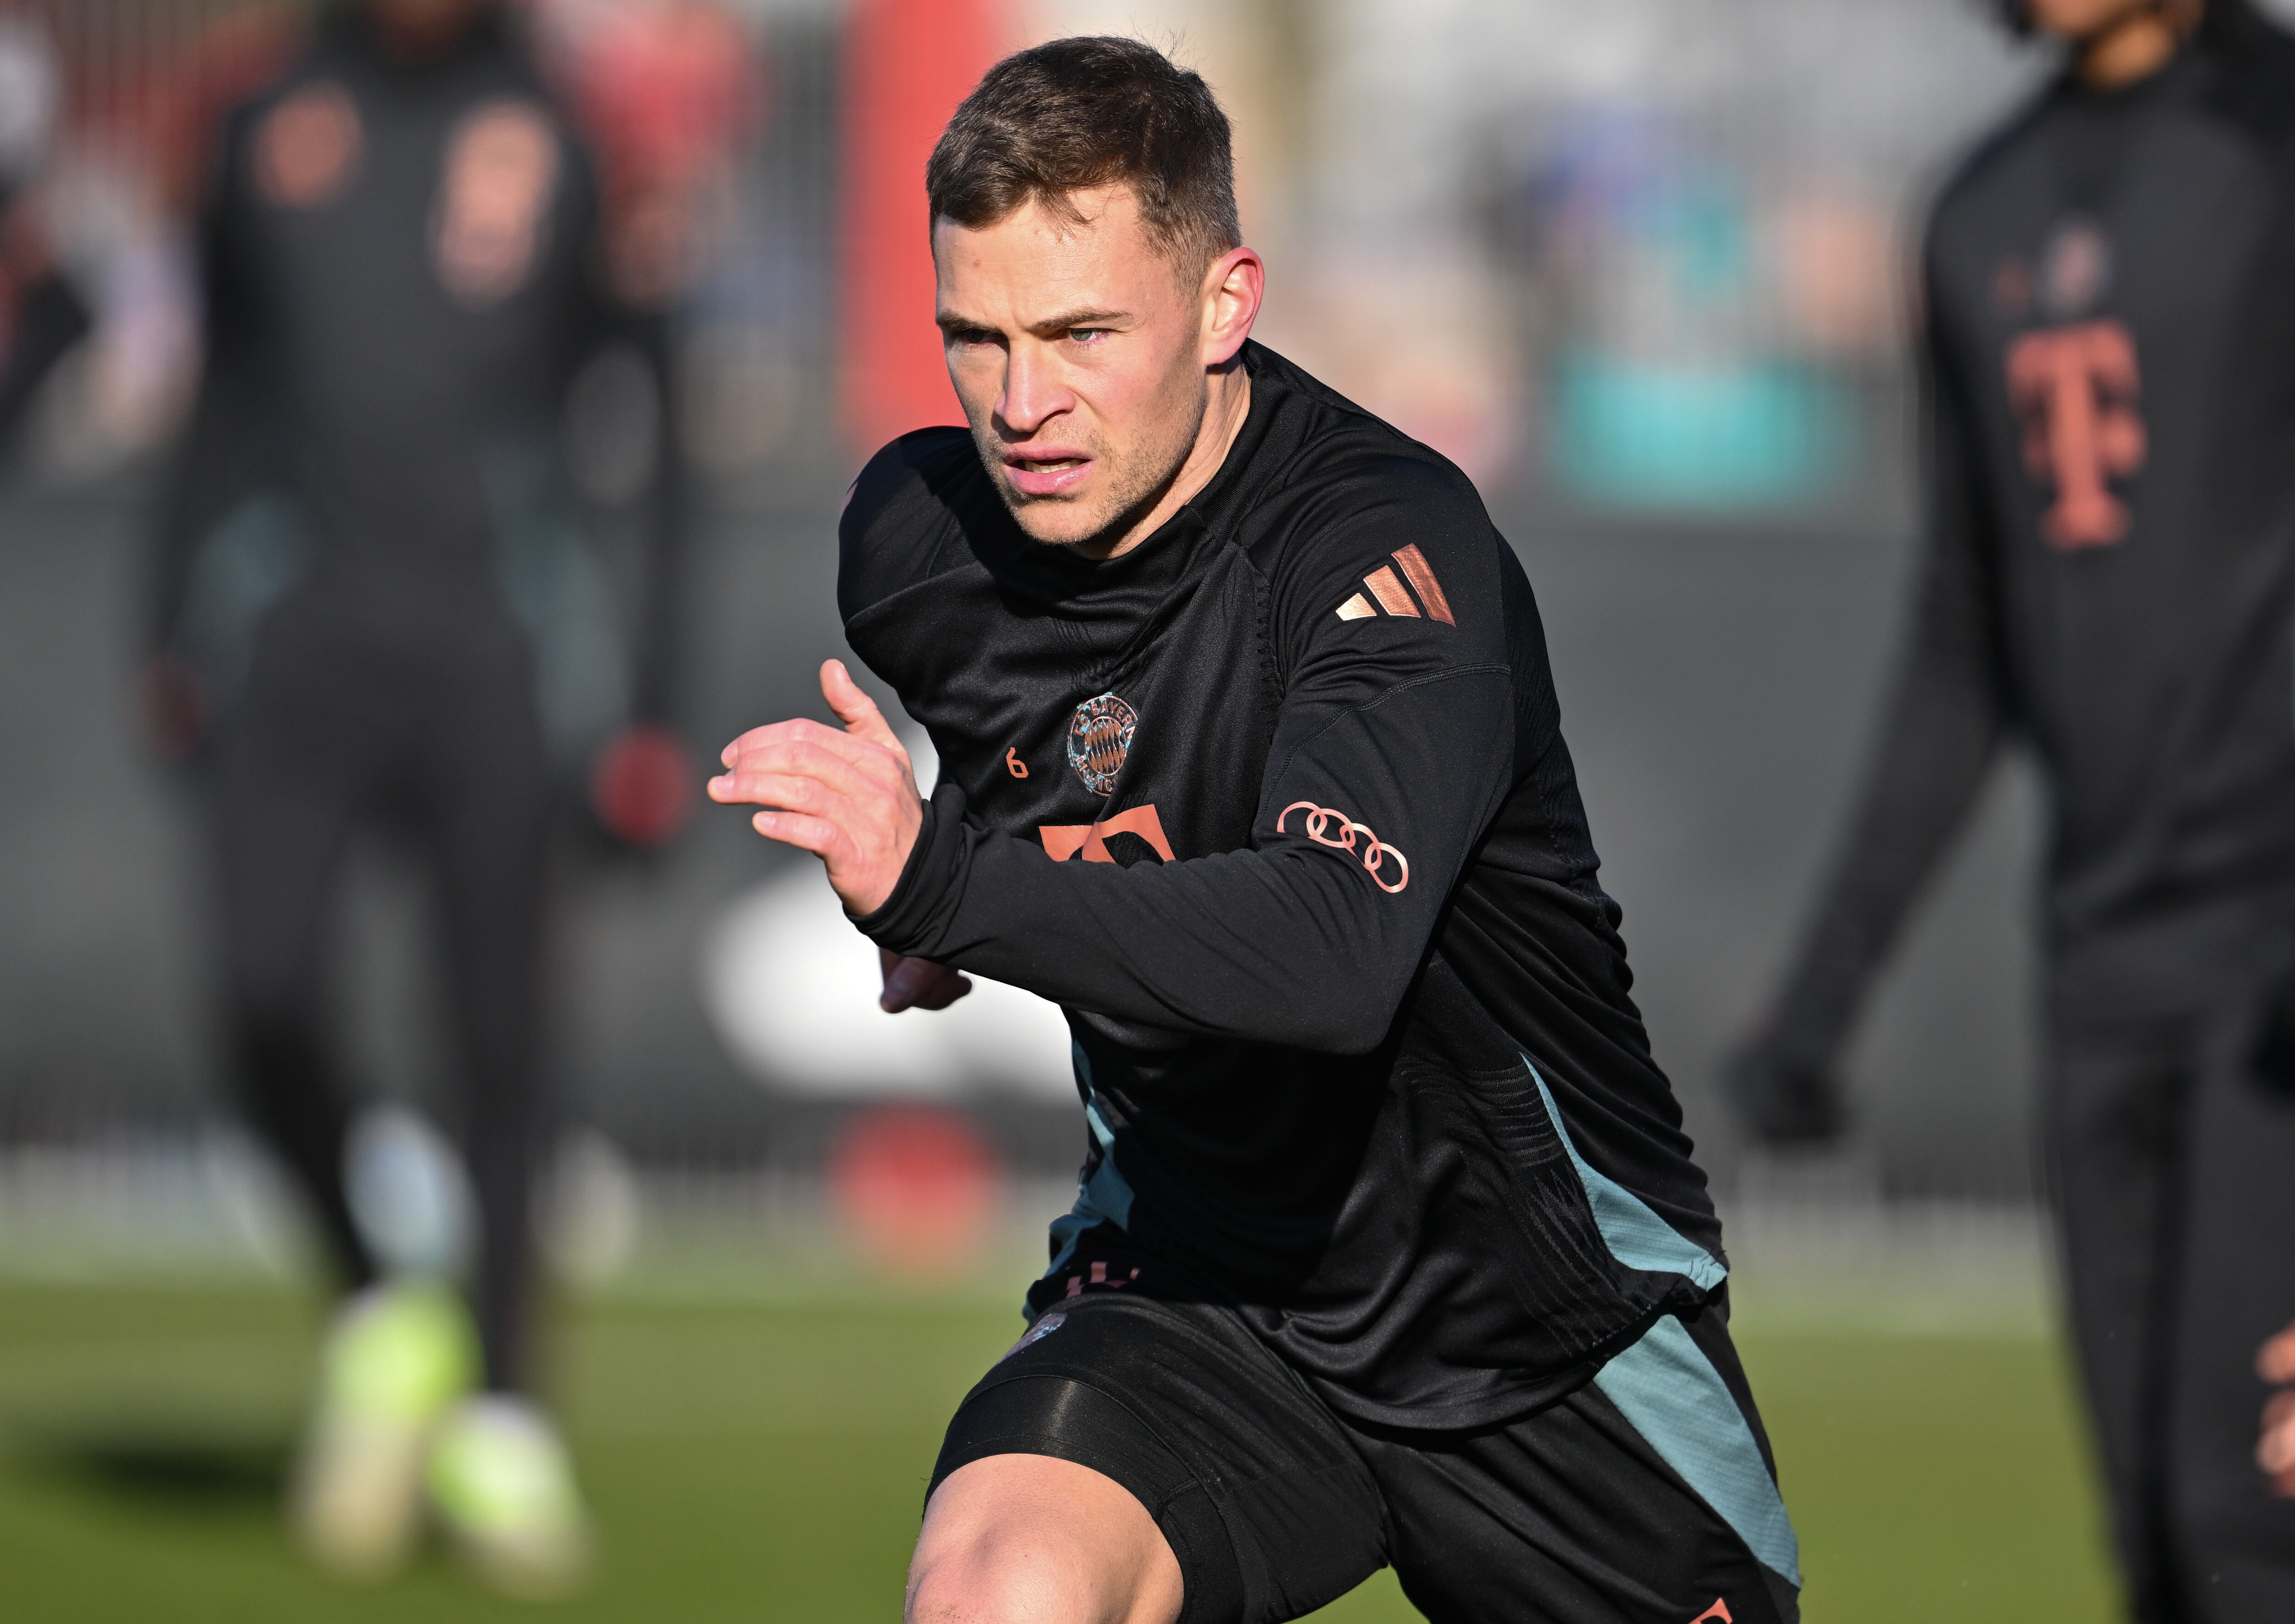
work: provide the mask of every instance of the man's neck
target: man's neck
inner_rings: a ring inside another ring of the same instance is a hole
[[[1210,375],[1206,409],[1192,450],[1160,499],[1133,524],[1114,539],[1078,544],[1077,552],[1100,561],[1119,557],[1140,544],[1205,486],[1222,466],[1249,413],[1250,377],[1239,353],[1233,362]]]
[[[2135,12],[2075,46],[2074,70],[2077,78],[2088,87],[2103,90],[2120,89],[2152,76],[2168,64],[2180,45],[2181,37],[2160,8]]]
[[[443,15],[436,19],[404,20],[380,9],[365,10],[362,19],[377,52],[395,67],[412,70],[425,69],[456,54],[465,47],[485,20],[476,9]]]

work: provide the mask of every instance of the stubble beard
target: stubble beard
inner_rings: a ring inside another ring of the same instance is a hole
[[[989,423],[973,430],[976,448],[1003,502],[1023,532],[1036,543],[1089,554],[1099,544],[1110,543],[1128,532],[1169,490],[1197,444],[1209,404],[1209,383],[1201,381],[1184,430],[1168,445],[1134,447],[1118,455],[1096,436],[1090,451],[1103,477],[1099,487],[1084,499],[1027,496],[1012,486],[1002,460],[1004,445]],[[1046,534],[1042,520],[1089,510],[1090,528],[1083,534]]]

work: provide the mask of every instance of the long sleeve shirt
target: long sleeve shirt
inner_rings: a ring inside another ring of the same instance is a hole
[[[930,732],[943,766],[917,846],[893,896],[861,926],[883,946],[990,975],[1058,1000],[1069,1017],[1089,1136],[1078,1207],[1053,1226],[1051,1267],[1029,1294],[1033,1314],[1084,1290],[1119,1289],[1228,1302],[1332,1401],[1364,1416],[1414,1425],[1482,1425],[1567,1390],[1669,1307],[1697,1302],[1722,1279],[1718,1225],[1631,999],[1615,906],[1600,890],[1529,581],[1458,470],[1254,344],[1247,420],[1213,481],[1144,543],[1103,562],[1030,541],[1008,515],[963,430],[928,430],[896,440],[862,472],[843,518],[840,601],[851,645]]]
[[[395,58],[355,7],[328,12],[298,57],[225,119],[200,220],[206,365],[179,476],[161,521],[149,639],[192,657],[225,705],[258,631],[284,616],[327,624],[321,644],[370,643],[420,665],[467,657],[498,665],[506,647],[531,663],[552,737],[576,756],[632,708],[657,715],[666,703],[678,459],[656,446],[643,644],[628,673],[603,575],[590,554],[561,431],[577,366],[609,342],[634,345],[665,382],[661,323],[617,298],[608,283],[599,194],[587,153],[506,12],[487,7],[453,47],[421,61]]]
[[[1975,151],[1940,198],[1923,254],[1923,369],[1932,502],[1909,643],[1857,808],[1776,1016],[1776,1039],[1807,1062],[1829,1058],[1920,885],[1972,801],[2001,740],[2028,743],[2044,771],[2049,820],[2045,918],[2054,986],[2069,1010],[2168,1006],[2199,997],[2285,915],[2295,886],[2295,41],[2243,14],[2236,40],[2208,36],[2147,81],[2106,92],[2063,78]]]

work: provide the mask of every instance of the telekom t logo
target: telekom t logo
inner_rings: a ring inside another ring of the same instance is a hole
[[[2033,475],[2054,483],[2056,501],[2043,518],[2044,535],[2054,546],[2067,551],[2114,543],[2126,535],[2131,516],[2110,488],[2109,479],[2137,472],[2146,457],[2146,432],[2136,408],[2140,378],[2133,338],[2120,322],[2108,320],[2024,333],[2012,344],[2005,362],[2010,403],[2024,422],[2024,458]]]

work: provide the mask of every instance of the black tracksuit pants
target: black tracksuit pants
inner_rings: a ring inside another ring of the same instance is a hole
[[[265,620],[245,690],[218,736],[212,813],[221,877],[225,993],[244,1109],[307,1197],[344,1281],[354,1288],[372,1279],[376,1266],[353,1222],[345,1188],[344,1146],[353,1103],[323,1030],[331,919],[353,833],[385,814],[414,830],[432,877],[466,1156],[477,1197],[480,1228],[473,1294],[489,1388],[521,1383],[533,1271],[532,1198],[545,1122],[539,1039],[548,772],[525,640],[497,608],[412,618],[376,614],[384,598],[293,594]]]
[[[2259,1081],[2250,1060],[2262,1015],[2267,966],[2236,971],[2216,1002],[2165,1013],[2103,1016],[2058,1006],[2050,1011],[2054,1053],[2045,1111],[2046,1147],[2069,1285],[2073,1330],[2133,1608],[2142,1624],[2280,1624],[2295,1618],[2295,1501],[2274,1498],[2252,1457],[2267,1391],[2253,1369],[2258,1346],[2295,1318],[2295,1098]]]

